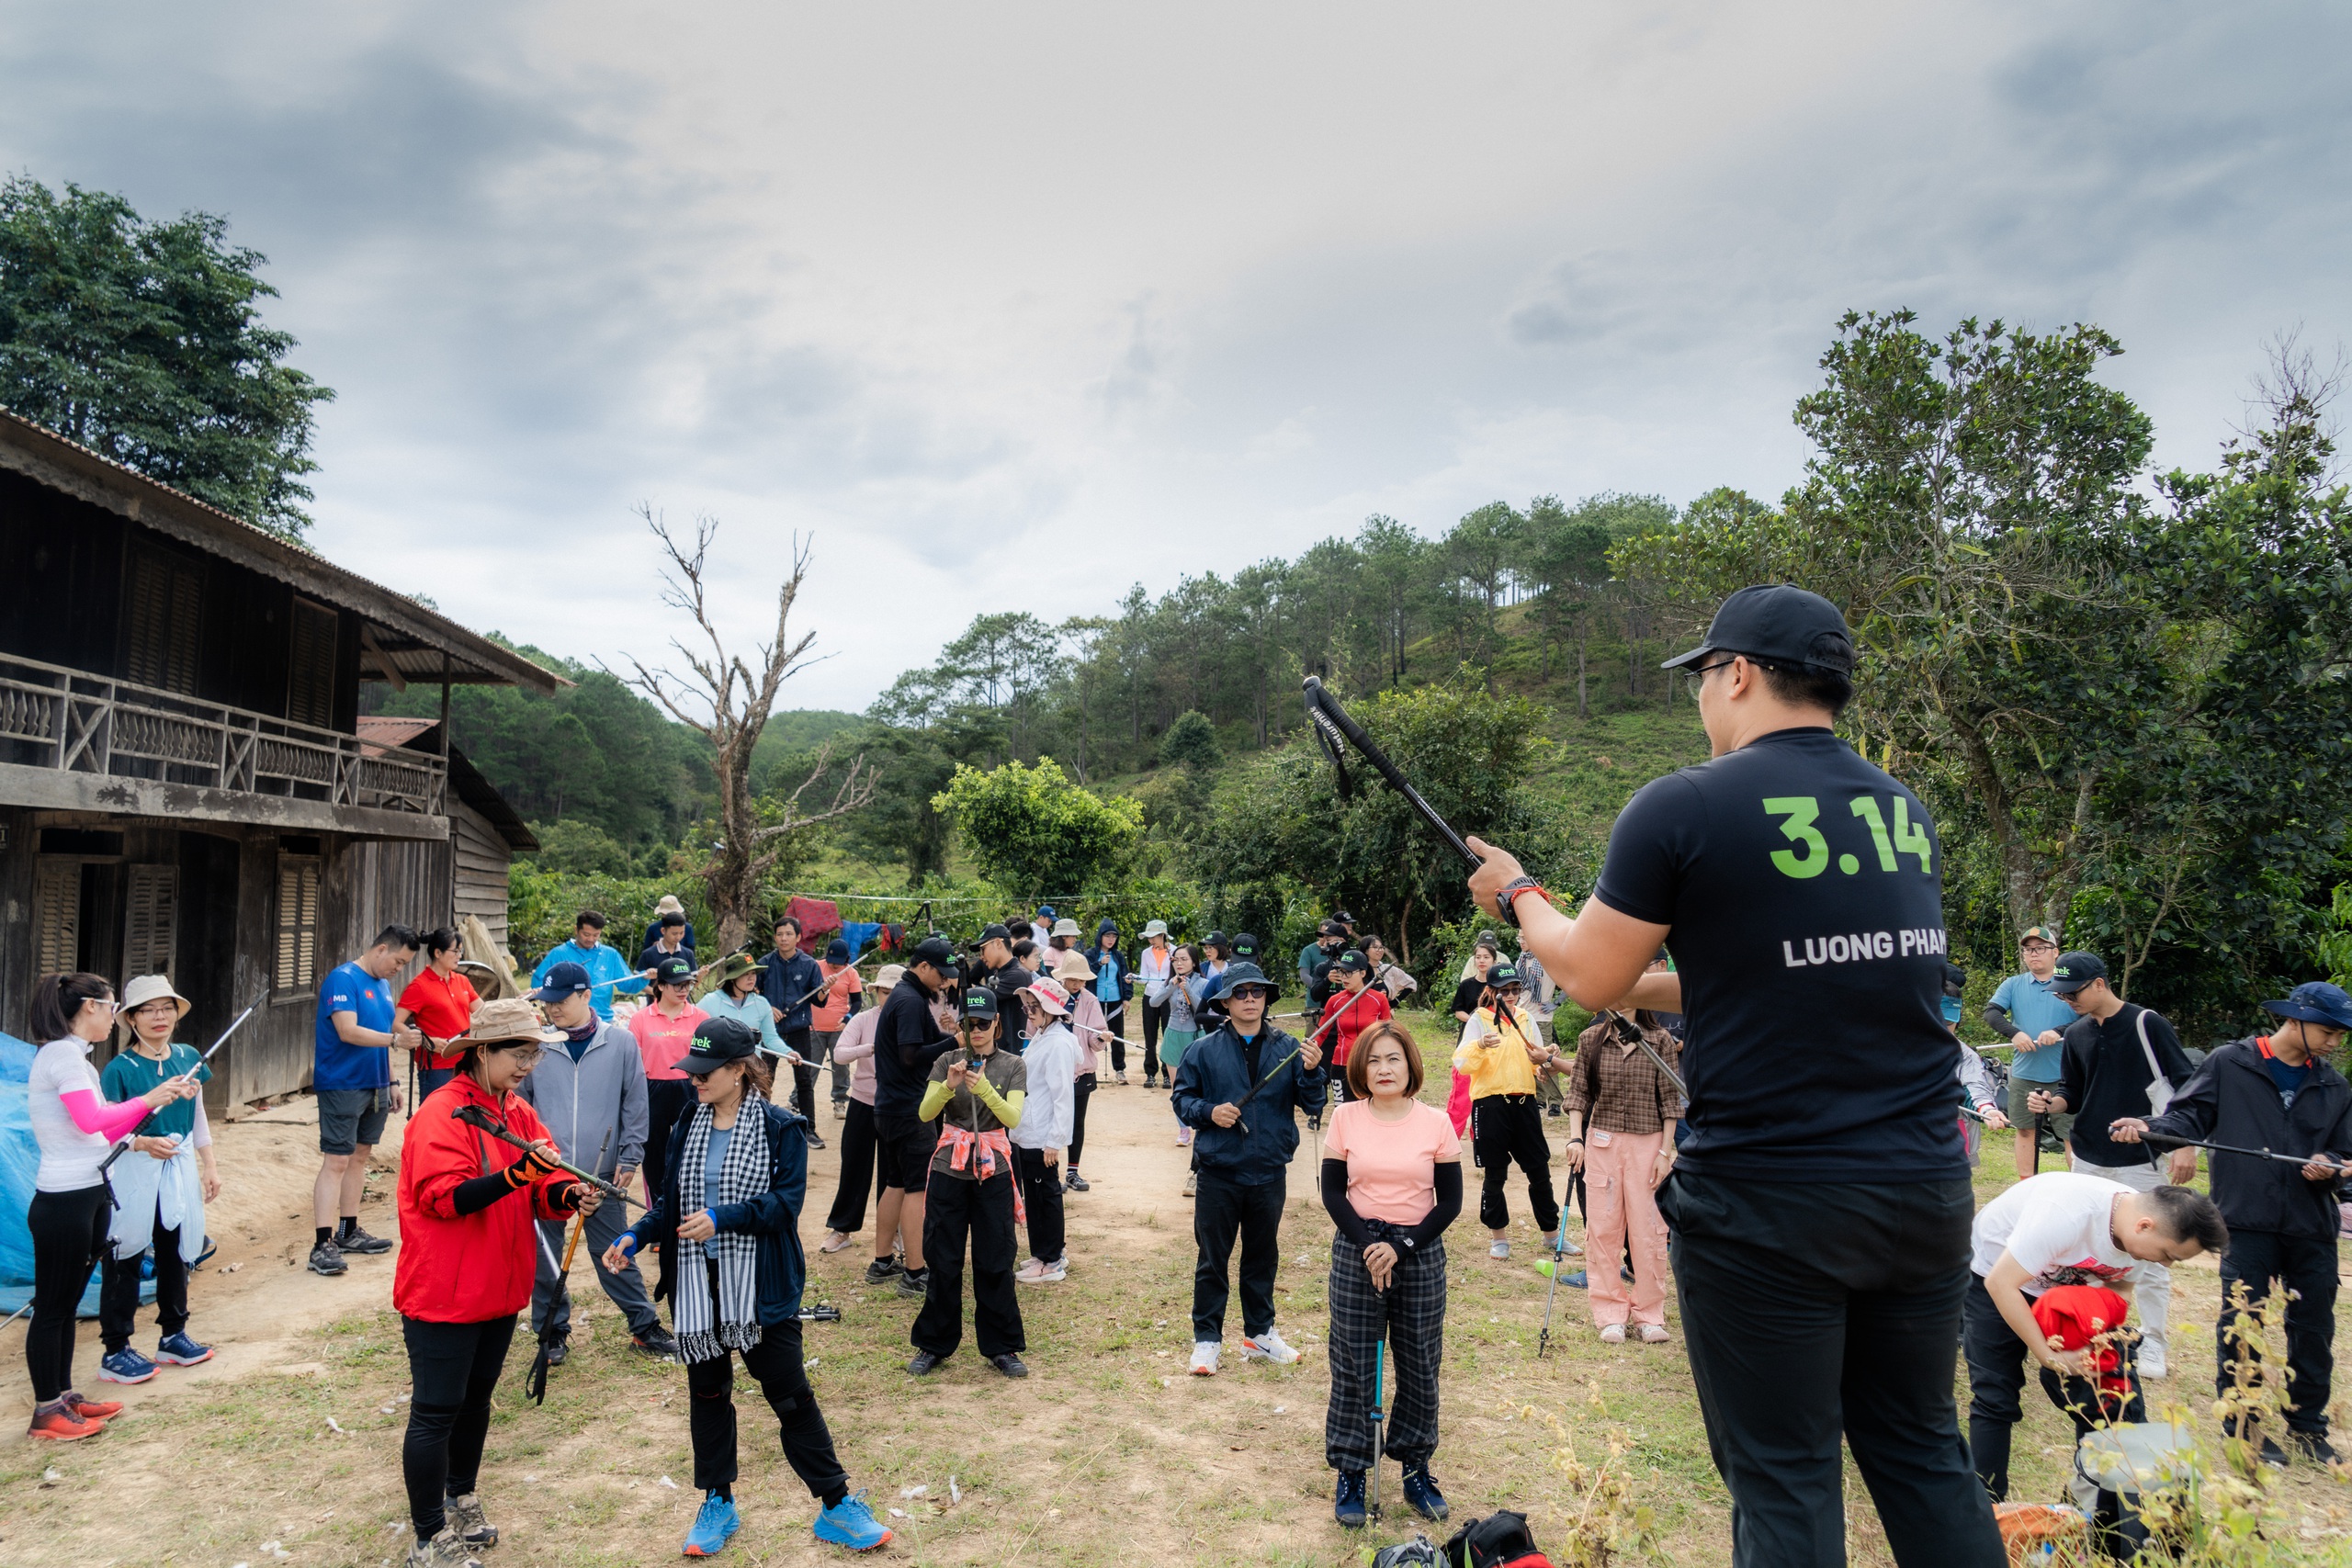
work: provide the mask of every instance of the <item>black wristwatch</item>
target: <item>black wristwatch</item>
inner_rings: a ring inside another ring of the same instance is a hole
[[[1498,896],[1498,918],[1516,930],[1521,925],[1515,910],[1515,900],[1522,893],[1532,890],[1543,894],[1548,901],[1549,894],[1537,880],[1531,876],[1521,875],[1506,886]]]

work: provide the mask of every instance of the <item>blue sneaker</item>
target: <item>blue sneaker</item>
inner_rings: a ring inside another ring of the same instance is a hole
[[[856,1551],[876,1549],[893,1540],[893,1532],[875,1518],[862,1494],[854,1494],[834,1506],[821,1509],[814,1524],[814,1539]]]
[[[154,1362],[130,1347],[105,1355],[101,1359],[97,1375],[98,1381],[127,1384],[136,1384],[148,1381],[156,1375],[158,1370]]]
[[[1338,1472],[1334,1511],[1335,1519],[1341,1526],[1351,1529],[1363,1528],[1369,1520],[1366,1501],[1366,1474],[1363,1471],[1342,1470]]]
[[[733,1502],[712,1492],[707,1495],[682,1547],[683,1555],[706,1558],[718,1551],[740,1528],[740,1518]]]
[[[213,1354],[211,1348],[198,1344],[183,1331],[163,1338],[154,1359],[157,1363],[179,1366],[192,1366],[209,1359]]]
[[[1448,1505],[1425,1464],[1404,1466],[1402,1479],[1403,1492],[1409,1506],[1425,1519],[1434,1522],[1446,1520],[1450,1512]]]

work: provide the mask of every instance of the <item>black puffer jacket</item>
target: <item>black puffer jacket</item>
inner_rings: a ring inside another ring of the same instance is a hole
[[[2290,1108],[2284,1105],[2255,1037],[2232,1042],[2215,1050],[2173,1099],[2165,1115],[2149,1122],[2153,1133],[2302,1156],[2324,1153],[2340,1161],[2352,1157],[2352,1083],[2322,1060]],[[2335,1237],[2341,1226],[2337,1182],[2306,1180],[2297,1167],[2250,1156],[2209,1153],[2211,1196],[2231,1228],[2322,1237]]]

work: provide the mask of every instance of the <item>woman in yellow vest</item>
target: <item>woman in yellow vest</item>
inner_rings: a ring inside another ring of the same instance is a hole
[[[1529,1199],[1549,1253],[1555,1248],[1562,1216],[1549,1172],[1550,1153],[1536,1094],[1537,1074],[1559,1062],[1558,1053],[1542,1043],[1540,1032],[1519,1006],[1522,987],[1514,966],[1496,962],[1487,972],[1479,1004],[1466,1022],[1453,1061],[1455,1070],[1469,1079],[1472,1101],[1471,1135],[1474,1156],[1483,1174],[1479,1210],[1481,1223],[1491,1231],[1489,1257],[1503,1260],[1510,1256],[1506,1186],[1511,1163],[1516,1160],[1527,1178]]]

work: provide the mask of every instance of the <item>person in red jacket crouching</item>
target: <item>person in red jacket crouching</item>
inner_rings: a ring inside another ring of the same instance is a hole
[[[542,1023],[527,1000],[478,1001],[466,1034],[449,1043],[463,1050],[454,1078],[412,1114],[403,1137],[398,1193],[401,1241],[394,1293],[412,1367],[413,1393],[401,1461],[416,1540],[407,1559],[410,1568],[481,1568],[469,1549],[492,1545],[498,1539],[475,1492],[494,1391],[519,1313],[530,1300],[537,1269],[535,1222],[594,1213],[600,1194],[558,1168],[558,1153],[533,1109],[511,1092],[533,1070],[542,1049]],[[531,1145],[525,1152],[455,1118],[461,1107],[479,1107]]]

